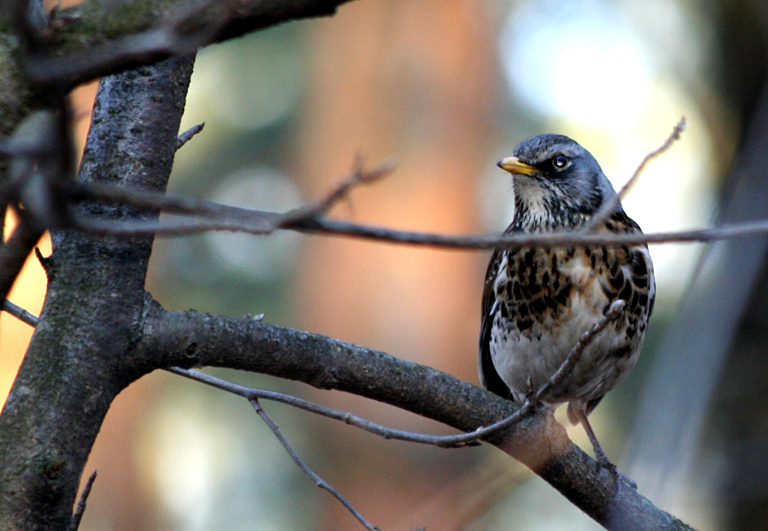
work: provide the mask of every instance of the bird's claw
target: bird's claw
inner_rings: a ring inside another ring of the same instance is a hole
[[[633,490],[637,490],[637,484],[633,479],[620,472],[619,471],[615,464],[612,463],[601,448],[595,448],[595,455],[597,463],[597,467],[598,473],[600,468],[606,469],[613,477],[617,484],[620,482],[624,483],[631,487]]]

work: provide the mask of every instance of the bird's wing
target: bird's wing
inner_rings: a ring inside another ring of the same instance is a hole
[[[491,330],[493,322],[493,316],[496,310],[494,306],[496,299],[493,291],[493,287],[501,261],[501,254],[504,250],[495,250],[491,258],[486,274],[482,302],[482,309],[481,330],[479,348],[479,365],[478,369],[481,382],[486,389],[504,398],[511,399],[511,393],[508,387],[500,377],[493,363],[490,351]]]

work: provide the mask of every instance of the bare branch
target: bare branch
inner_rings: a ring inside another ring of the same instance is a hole
[[[558,388],[570,374],[573,369],[580,360],[584,350],[594,339],[609,323],[617,318],[619,314],[626,304],[624,300],[616,300],[610,306],[604,316],[587,331],[581,335],[578,341],[556,372],[551,377],[535,394],[536,401],[540,401],[545,396],[554,388]]]
[[[161,210],[168,213],[209,217],[219,219],[223,218],[244,219],[261,216],[270,217],[276,216],[276,213],[252,210],[224,205],[218,203],[187,197],[174,196],[166,194],[104,184],[94,183],[75,183],[71,191],[71,199],[76,202],[89,201],[99,201],[111,204],[118,203],[140,208],[154,210]]]
[[[191,52],[203,46],[241,35],[254,30],[289,20],[333,14],[337,7],[350,0],[305,0],[294,2],[251,0],[202,0],[193,2],[162,0],[139,6],[130,6],[130,16],[108,33],[103,30],[103,14],[108,8],[112,14],[111,20],[121,20],[120,4],[105,0],[88,2],[82,6],[60,11],[57,15],[64,19],[76,19],[81,30],[69,32],[66,23],[60,24],[56,36],[61,42],[55,41],[59,48],[69,49],[67,55],[56,49],[51,53],[28,56],[24,65],[30,78],[41,84],[63,83],[72,86],[93,79]]]
[[[2,310],[10,314],[25,323],[35,328],[39,320],[38,317],[32,314],[26,310],[14,304],[7,299],[4,300]]]
[[[670,149],[674,142],[678,140],[687,125],[685,117],[681,117],[670,135],[660,147],[646,155],[628,181],[623,186],[616,195],[604,204],[601,208],[583,228],[586,233],[592,231],[608,218],[617,207],[637,180],[649,162],[658,157]]]
[[[481,437],[509,451],[511,441],[508,436],[525,439],[526,429],[518,429],[506,437],[494,441],[497,434],[506,428],[510,428],[532,412],[537,403],[550,387],[557,385],[579,360],[584,349],[620,311],[622,306],[620,302],[612,305],[604,317],[589,330],[584,333],[553,377],[541,387],[532,400],[528,400],[518,409],[497,422],[462,434],[451,436],[430,436],[388,429],[349,413],[331,409],[317,404],[281,393],[244,387],[197,371],[175,367],[168,368],[169,371],[246,398],[252,403],[261,398],[277,401],[331,418],[338,419],[384,437],[429,444],[445,447],[468,445]],[[588,458],[582,453],[564,452],[563,454],[553,453],[546,460],[558,461],[566,458],[570,464],[568,469],[576,476],[568,475],[561,477],[563,469],[561,464],[554,469],[560,471],[555,473],[542,465],[542,457],[535,449],[533,459],[519,454],[527,445],[521,441],[513,445],[517,450],[510,452],[540,474],[557,488],[567,485],[572,488],[577,477],[583,479],[595,472],[594,467],[588,464]],[[444,390],[435,389],[430,391],[430,399],[412,399],[408,404],[425,404],[436,405],[439,401],[438,397],[456,397],[465,409],[477,412],[480,407],[487,408],[493,402],[510,403],[484,391],[484,397],[479,401],[470,400],[466,392],[458,389],[448,392]],[[414,411],[425,416],[429,416],[460,428],[462,423],[457,424],[457,417],[451,417],[449,411],[455,409],[447,403],[441,405],[431,414],[426,413],[426,409],[413,409],[403,403],[398,404],[382,397],[372,396],[371,397]],[[187,361],[200,355],[200,349],[205,349],[205,342],[199,342],[201,338],[191,339],[198,334],[190,335],[191,331],[199,332],[201,327],[197,325],[182,335],[185,339],[182,357]],[[636,492],[632,490],[632,501],[622,500],[630,505],[615,505],[618,501],[612,502],[613,506],[609,514],[610,518],[622,519],[633,513],[626,513],[629,507],[633,507],[637,503],[643,503]],[[391,380],[386,378],[377,378],[375,374],[381,353],[366,350],[363,363],[368,365],[365,374],[373,373],[373,377],[376,381]],[[308,383],[321,382],[324,378],[312,375],[313,369],[305,362],[299,362],[300,372]],[[409,367],[402,367],[388,374],[409,375],[419,373],[417,365],[399,360],[399,364],[407,364]],[[435,375],[417,375],[414,381],[429,381],[438,386],[440,385],[437,371],[433,371]],[[237,335],[230,335],[237,331],[230,325],[226,325],[229,334],[226,340],[226,347],[232,347],[237,341]],[[358,347],[324,338],[336,344],[327,346],[337,354],[340,348]],[[601,488],[597,476],[588,480],[590,492],[595,495],[593,490]],[[552,433],[547,431],[533,437],[537,441],[546,440],[552,443]],[[321,361],[322,365],[335,365],[334,372],[339,376],[345,372],[344,363],[328,364]],[[414,385],[404,384],[395,395],[401,401],[404,389],[415,389]],[[174,355],[169,344],[159,350],[165,355]],[[24,311],[14,305],[10,305],[10,310],[15,314],[20,314]],[[239,367],[233,356],[224,366]],[[367,383],[354,381],[356,385],[362,385],[361,389],[371,390]],[[262,347],[261,355],[270,356],[265,343]],[[688,529],[682,523],[674,521],[675,528]],[[149,328],[159,331],[166,327],[155,324]],[[250,339],[255,339],[257,335],[250,331],[245,334]],[[33,325],[37,321],[34,316],[26,320]],[[258,323],[250,318],[244,321],[251,325]],[[668,518],[662,513],[655,513],[654,517]],[[247,354],[248,361],[256,361],[252,354]],[[591,515],[600,521],[600,517],[590,511]],[[224,350],[220,347],[213,350],[220,353]],[[280,375],[290,377],[290,371]],[[539,425],[546,426],[548,423],[539,421]],[[219,333],[214,332],[214,337],[221,338]],[[358,370],[351,370],[356,374],[363,374]],[[357,394],[368,395],[358,389]],[[262,368],[259,372],[272,373]],[[323,355],[318,350],[315,355]],[[293,349],[296,354],[297,343]],[[469,385],[461,381],[460,385]],[[7,303],[4,309],[9,310]],[[176,339],[172,333],[171,338]],[[205,364],[218,364],[213,362]],[[554,452],[554,447],[549,450]]]
[[[581,358],[583,351],[606,326],[611,321],[616,318],[624,305],[622,301],[614,301],[605,316],[582,335],[577,343],[550,380],[546,382],[536,393],[533,401],[526,401],[515,413],[500,421],[468,433],[446,436],[436,436],[393,429],[375,423],[351,413],[330,408],[302,399],[282,393],[243,386],[194,370],[171,366],[168,371],[248,399],[266,399],[276,401],[349,424],[385,438],[432,445],[445,448],[464,447],[508,427],[530,413],[541,398],[553,388],[559,385]],[[30,325],[36,326],[38,318],[7,300],[3,309]]]
[[[725,239],[743,238],[768,234],[768,220],[741,223],[712,228],[642,234],[589,234],[582,232],[517,233],[512,235],[493,236],[483,235],[460,236],[395,230],[379,227],[363,225],[323,218],[304,223],[297,227],[284,227],[302,232],[336,235],[372,240],[437,248],[473,250],[500,248],[516,248],[536,245],[546,247],[579,245],[579,246],[648,244],[699,242],[707,242]]]
[[[457,448],[470,445],[510,426],[532,412],[534,408],[551,389],[560,385],[580,360],[584,350],[607,325],[618,316],[624,305],[624,301],[615,301],[602,318],[583,334],[561,365],[548,381],[543,384],[534,395],[532,400],[527,400],[516,412],[500,421],[467,433],[445,436],[436,436],[389,428],[345,411],[341,411],[286,394],[273,391],[247,387],[195,370],[178,367],[169,367],[168,371],[250,400],[266,399],[279,402],[332,419],[339,420],[384,438],[437,446],[444,448]],[[5,310],[32,326],[36,325],[38,318],[6,300]]]
[[[257,398],[252,398],[248,400],[256,412],[270,429],[279,441],[296,465],[311,478],[314,480],[317,486],[327,491],[346,507],[351,514],[369,531],[379,531],[379,529],[368,522],[356,508],[343,496],[339,492],[312,470],[294,450],[281,432],[277,425],[261,406]]]
[[[370,171],[364,171],[362,158],[358,156],[355,160],[353,168],[347,177],[338,185],[323,199],[315,203],[287,212],[281,216],[279,226],[283,227],[298,224],[304,221],[310,221],[320,218],[325,214],[336,204],[347,197],[352,188],[360,184],[371,184],[395,171],[392,163],[383,164]]]
[[[72,195],[75,201],[101,201],[127,204],[132,206],[203,218],[190,221],[168,222],[127,222],[115,223],[78,219],[79,228],[88,232],[130,236],[152,234],[160,236],[180,236],[209,231],[223,231],[242,232],[260,235],[269,234],[278,229],[292,230],[305,233],[341,236],[395,243],[449,249],[480,250],[504,247],[511,248],[538,245],[546,247],[569,245],[615,245],[708,242],[725,239],[744,238],[768,234],[768,219],[710,228],[641,234],[637,233],[601,234],[579,232],[519,233],[508,235],[445,235],[412,231],[403,231],[319,217],[296,215],[302,210],[280,213],[229,206],[213,202],[102,185],[98,186],[79,184]],[[389,168],[383,166],[370,171],[369,175],[377,176]],[[328,197],[337,195],[333,191]]]
[[[199,371],[177,367],[170,367],[168,371],[248,399],[263,399],[275,401],[348,424],[384,438],[431,445],[447,448],[463,447],[482,437],[474,432],[470,434],[460,434],[457,441],[455,436],[436,436],[394,429],[386,427],[345,411],[341,411],[286,394],[267,390],[245,387]]]
[[[279,213],[245,209],[190,198],[170,197],[163,194],[106,186],[77,184],[72,191],[72,198],[77,201],[97,201],[126,204],[131,206],[202,218],[198,220],[159,224],[153,221],[142,221],[114,223],[81,217],[75,219],[76,226],[86,231],[104,234],[135,235],[156,234],[179,235],[211,230],[241,231],[256,234],[268,234],[279,228],[301,226],[319,218],[333,206],[347,196],[353,187],[374,182],[392,172],[392,164],[381,165],[371,170],[364,170],[359,159],[349,175],[323,199],[316,203],[283,213]]]
[[[203,122],[192,127],[183,133],[179,136],[178,141],[176,148],[177,151],[196,135],[202,131],[206,123]]]
[[[559,427],[556,423],[533,437],[527,431],[531,427],[520,427],[520,422],[533,411],[537,403],[550,387],[557,385],[579,360],[584,349],[621,310],[622,304],[618,302],[613,304],[602,319],[582,335],[561,366],[536,394],[519,408],[495,423],[477,428],[467,433],[451,436],[430,436],[389,429],[348,413],[332,409],[281,393],[244,387],[197,371],[170,366],[169,371],[246,398],[252,403],[260,398],[274,400],[331,418],[338,419],[384,437],[437,445],[442,447],[463,446],[482,438],[498,446],[525,463],[560,490],[567,486],[569,492],[578,481],[587,481],[590,503],[599,497],[607,495],[611,508],[606,518],[620,522],[627,518],[633,519],[636,503],[645,504],[634,490],[631,494],[632,501],[624,499],[619,506],[618,498],[608,490],[603,494],[595,494],[605,488],[598,477],[590,477],[596,470],[589,462],[588,458],[569,442],[566,442],[575,452],[554,449],[551,429]],[[372,376],[375,381],[392,383],[392,375],[415,375],[414,382],[430,381],[436,388],[428,389],[406,383],[394,386],[398,391],[387,400],[382,396],[369,396],[426,416],[431,417],[461,429],[470,427],[466,422],[477,422],[473,419],[458,420],[453,399],[466,411],[471,411],[475,414],[497,402],[512,406],[511,402],[499,398],[478,389],[484,396],[478,400],[471,399],[467,392],[474,386],[456,381],[462,386],[469,386],[466,390],[454,389],[450,390],[436,389],[447,382],[440,382],[437,371],[421,367],[435,374],[420,374],[420,366],[399,360],[391,359],[408,367],[399,367],[386,378],[376,376],[381,353],[365,349],[363,365],[366,369],[352,369],[351,374]],[[186,362],[201,355],[200,349],[207,350],[205,343],[197,334],[203,322],[182,334],[185,339],[181,356]],[[209,362],[204,364],[221,365],[254,370],[290,378],[291,370],[277,373],[262,366],[240,366],[233,355],[240,349],[236,348],[229,356],[224,355],[228,361],[224,363]],[[226,335],[211,330],[216,338],[226,337],[225,344],[212,349],[218,353],[236,345],[238,338],[237,330],[231,324],[225,325]],[[306,361],[299,361],[298,373],[309,383],[329,387],[322,376],[312,374],[315,370]],[[246,356],[249,362],[257,361],[251,353],[253,348],[263,356],[270,357],[269,348],[276,346],[271,338],[259,348],[255,345],[248,349]],[[334,379],[349,371],[340,358],[335,363],[314,359],[323,366],[333,366]],[[346,389],[366,397],[371,390],[370,383],[354,381],[353,388]],[[337,355],[342,348],[361,348],[324,338],[334,344],[325,346]],[[410,398],[403,402],[405,389],[417,389],[419,395],[426,391],[429,397]],[[544,460],[538,445],[531,441],[549,441],[550,451]],[[173,349],[167,344],[158,350],[164,355],[173,356]],[[539,418],[538,426],[547,426],[547,422],[542,420],[552,416],[547,414],[531,416]],[[664,520],[675,528],[688,529],[685,525],[673,520]],[[295,355],[301,348],[298,342],[288,350]],[[252,329],[245,333],[249,341],[257,336]],[[666,519],[668,515],[657,511],[652,517]],[[563,465],[567,461],[570,473],[563,476]],[[149,329],[159,331],[166,327],[153,324]],[[252,325],[258,322],[249,317],[242,322]],[[600,521],[599,513],[589,511],[590,515]],[[321,352],[312,347],[313,355],[322,356]],[[453,397],[448,402],[440,404],[447,397]],[[512,429],[511,433],[501,432],[506,428]],[[31,315],[30,324],[34,323],[36,318]],[[283,360],[287,357],[282,354],[278,357]],[[569,441],[563,432],[564,442]],[[415,410],[413,404],[421,404]],[[527,448],[534,456],[528,455]],[[319,338],[312,337],[313,342]],[[16,314],[22,313],[15,309]]]
[[[443,423],[465,432],[472,432],[515,414],[518,408],[512,402],[442,372],[377,351],[314,334],[247,320],[196,312],[169,312],[154,304],[146,310],[144,321],[144,338],[136,347],[143,366],[168,367],[216,366],[256,372],[300,381],[321,389],[335,389],[382,402]],[[618,529],[643,521],[650,528],[688,529],[685,525],[654,507],[636,491],[623,490],[617,497],[617,486],[610,474],[570,441],[563,427],[557,423],[549,412],[522,417],[506,429],[488,436],[484,439],[521,461],[599,522]]]
[[[97,471],[94,471],[87,481],[83,489],[75,512],[72,517],[72,519],[68,528],[68,531],[77,531],[79,527],[86,508],[86,503],[91,491],[94,482],[97,476]]]

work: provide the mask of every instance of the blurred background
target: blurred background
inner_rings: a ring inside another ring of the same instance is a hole
[[[766,88],[768,5],[759,1],[611,0],[360,0],[342,6],[335,17],[287,24],[204,50],[198,56],[182,130],[205,121],[205,129],[179,152],[169,191],[240,206],[284,210],[321,197],[343,177],[359,154],[371,166],[394,159],[398,169],[380,184],[358,189],[332,216],[399,229],[455,234],[500,233],[512,218],[511,182],[494,164],[525,138],[548,131],[570,135],[593,153],[616,188],[624,184],[645,155],[662,143],[682,115],[690,125],[672,151],[652,162],[623,204],[646,232],[678,230],[768,217],[768,92]],[[701,529],[762,529],[768,515],[768,275],[764,262],[765,237],[715,244],[652,245],[659,293],[643,356],[634,372],[592,415],[595,431],[611,457],[657,505]],[[482,284],[489,253],[448,251],[285,233],[266,238],[221,233],[156,241],[147,289],[168,309],[193,309],[236,316],[264,313],[266,322],[303,329],[371,347],[437,368],[475,384]],[[341,505],[301,474],[245,401],[165,373],[154,373],[124,391],[112,407],[85,472],[99,471],[81,530],[361,529]],[[491,447],[445,450],[389,441],[279,405],[264,403],[290,441],[311,466],[381,529],[598,529],[597,525],[533,474]],[[446,434],[437,424],[374,402],[257,375],[218,370],[210,372],[240,383],[284,391],[350,411],[396,428]],[[0,399],[4,400],[31,332],[5,314],[0,339]],[[38,314],[44,293],[44,274],[31,262],[9,299]],[[95,88],[93,84],[74,93],[82,143]],[[569,428],[573,441],[592,452],[581,427]]]

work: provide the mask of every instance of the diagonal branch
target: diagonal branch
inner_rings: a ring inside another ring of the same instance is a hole
[[[33,327],[37,325],[39,318],[31,313],[6,299],[3,304],[2,310],[8,313],[23,322]]]
[[[622,187],[617,194],[604,204],[601,208],[583,228],[586,233],[592,231],[608,218],[614,210],[615,210],[637,180],[649,162],[663,154],[671,148],[674,143],[679,139],[687,125],[685,117],[681,117],[670,135],[660,147],[646,155],[638,166],[633,174],[630,178]]]
[[[362,515],[348,500],[310,468],[295,451],[282,433],[277,425],[261,406],[257,398],[252,398],[248,400],[256,412],[274,434],[296,465],[311,478],[313,479],[317,486],[327,491],[331,494],[367,529],[371,531],[379,531],[378,528],[369,523]]]
[[[364,171],[362,158],[358,156],[354,162],[353,168],[350,172],[326,197],[319,201],[282,214],[277,228],[295,225],[321,218],[336,204],[348,196],[353,187],[363,184],[371,184],[385,177],[394,171],[394,165],[390,163],[381,165],[370,171]]]
[[[373,422],[346,411],[337,410],[293,396],[284,393],[247,387],[195,370],[176,367],[170,367],[168,371],[245,398],[249,400],[262,399],[275,401],[348,424],[384,438],[431,445],[447,448],[454,448],[466,446],[470,441],[461,440],[456,441],[454,436],[436,436],[394,429]],[[478,430],[469,434],[461,434],[457,437],[465,438],[469,435],[471,439],[476,440],[490,433],[482,433]],[[515,415],[518,421],[520,416]]]
[[[167,312],[151,303],[147,310],[146,333],[138,349],[145,360],[154,359],[156,364],[173,372],[245,397],[252,402],[262,398],[279,401],[355,425],[381,435],[443,446],[483,438],[523,462],[593,518],[611,529],[620,529],[643,522],[650,528],[690,529],[682,523],[655,507],[635,491],[622,490],[620,497],[613,480],[594,467],[594,462],[568,439],[563,429],[545,409],[540,415],[529,415],[537,401],[529,401],[517,410],[511,402],[433,369],[395,358],[382,353],[313,334],[261,324],[250,318],[240,320],[191,312]],[[354,416],[280,393],[251,389],[174,365],[214,365],[254,371],[303,381],[319,387],[343,390],[391,404],[469,432],[458,436],[435,437],[390,430]],[[579,360],[582,351],[622,308],[614,303],[604,318],[583,334],[559,369],[537,393],[539,397],[566,375]],[[24,313],[11,305],[14,314],[20,317]],[[29,324],[37,324],[33,315]]]
[[[232,394],[251,400],[267,399],[279,402],[332,419],[339,420],[384,438],[431,445],[446,448],[457,448],[467,446],[509,427],[534,411],[536,404],[554,387],[559,386],[580,360],[584,350],[605,327],[618,316],[624,305],[624,301],[615,301],[603,318],[582,334],[576,344],[558,369],[546,383],[534,393],[533,400],[528,400],[513,414],[498,422],[477,429],[472,432],[445,436],[436,436],[389,428],[345,411],[338,410],[283,393],[244,386],[195,370],[178,367],[169,367],[168,371],[201,383],[212,386]],[[7,300],[3,309],[33,327],[37,324],[38,318]]]
[[[196,312],[168,312],[154,304],[146,311],[144,340],[137,346],[141,359],[158,367],[187,367],[209,365],[263,373],[304,382],[319,388],[341,390],[389,404],[468,432],[507,418],[517,410],[513,403],[437,370],[390,356],[384,353],[314,334],[273,326],[247,319],[239,319]],[[610,473],[596,467],[594,461],[569,440],[564,430],[549,413],[526,416],[506,429],[486,437],[488,441],[524,463],[598,522],[616,529],[638,524],[653,528],[688,529],[685,525],[657,508],[635,491],[622,490],[620,497]]]
[[[73,86],[91,79],[158,62],[169,57],[183,55],[206,45],[240,36],[246,33],[290,20],[334,14],[338,6],[350,0],[302,0],[287,2],[280,0],[201,0],[193,2],[174,0],[158,0],[151,2],[116,2],[112,0],[92,0],[74,8],[57,11],[44,33],[50,47],[46,54],[30,54],[25,61],[26,74],[38,84],[64,83]],[[104,21],[104,13],[110,13],[108,29]]]
[[[212,219],[221,230],[238,230],[255,234],[269,234],[278,229],[309,224],[320,218],[337,203],[345,198],[355,186],[375,182],[390,173],[394,167],[390,164],[381,165],[370,170],[364,170],[361,160],[356,160],[354,168],[326,197],[315,203],[282,213],[245,209],[192,198],[166,196],[159,193],[147,192],[106,185],[92,185],[78,184],[72,187],[71,198],[78,202],[99,202],[128,205],[144,209],[203,218],[203,223]],[[85,231],[106,234],[132,235],[155,234],[165,232],[170,227],[151,222],[113,223],[80,216],[75,219],[75,226]],[[200,221],[173,225],[172,233],[178,235],[201,231]]]
[[[97,471],[94,471],[88,479],[81,493],[81,495],[67,531],[77,531],[79,527],[86,509],[86,504],[92,488],[97,476]]]

